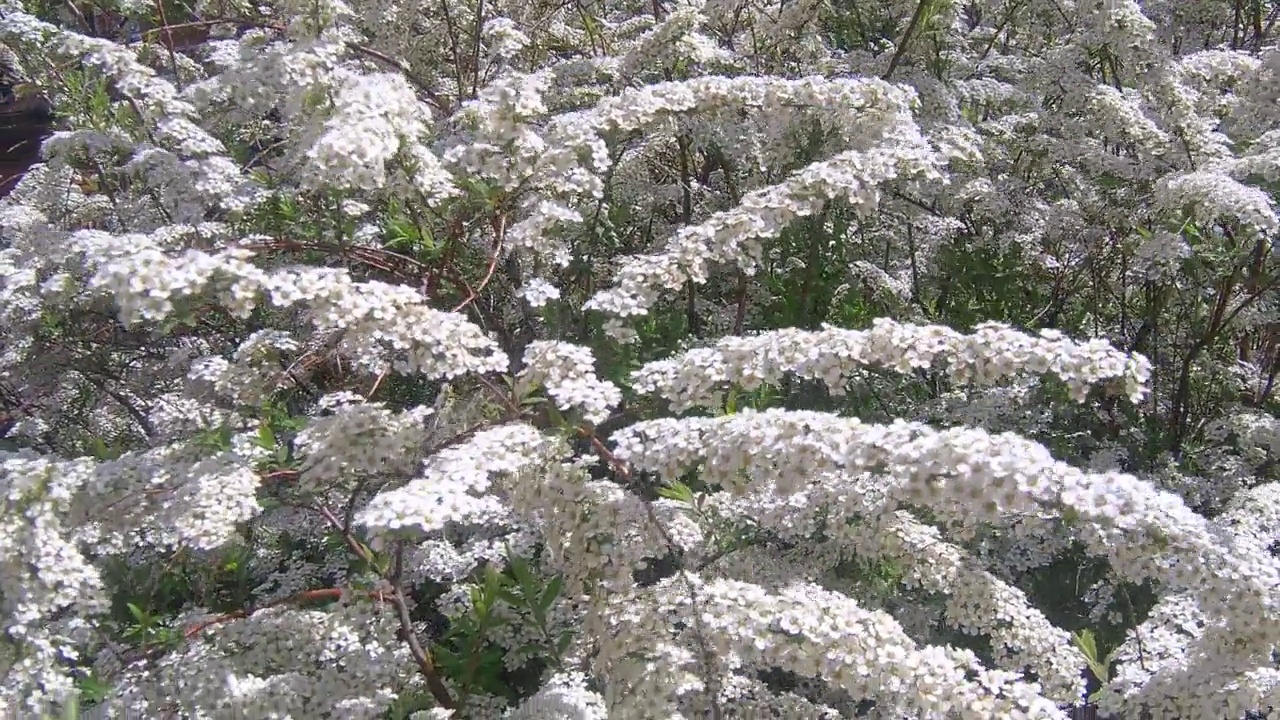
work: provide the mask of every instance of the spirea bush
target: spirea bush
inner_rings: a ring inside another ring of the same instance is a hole
[[[1280,271],[1280,53],[1275,2],[1210,0],[423,0],[2,1],[0,31],[21,97],[44,95],[58,114],[40,157],[0,204],[0,711],[31,717],[94,708],[102,717],[483,720],[818,718],[1051,720],[1085,706],[1124,720],[1242,720],[1280,704],[1280,401]]]

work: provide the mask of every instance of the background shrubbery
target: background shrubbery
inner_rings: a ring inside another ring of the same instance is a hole
[[[150,717],[757,717],[1049,717],[1094,700],[1121,718],[1240,718],[1280,700],[1275,542],[1280,540],[1276,184],[1280,174],[1274,8],[1270,2],[1083,0],[571,2],[82,3],[4,4],[0,22],[15,97],[45,97],[57,112],[42,158],[0,205],[0,490],[1,708],[130,708]]]

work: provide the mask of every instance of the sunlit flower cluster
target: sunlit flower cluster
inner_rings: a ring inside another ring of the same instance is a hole
[[[700,1],[323,0],[254,6],[120,4],[141,35],[113,40],[78,5],[0,0],[0,61],[23,65],[12,102],[43,92],[56,109],[37,159],[0,202],[0,714],[40,715],[80,695],[114,716],[568,720],[765,717],[961,720],[1059,720],[1088,698],[1123,718],[1238,720],[1280,702],[1280,470],[1277,180],[1280,176],[1280,50],[1262,4],[1083,0],[1067,4]]]

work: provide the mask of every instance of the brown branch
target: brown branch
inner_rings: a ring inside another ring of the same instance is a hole
[[[468,297],[451,310],[453,312],[458,312],[465,308],[477,298],[479,292],[485,288],[493,277],[500,256],[503,248],[505,237],[505,215],[499,215],[493,219],[493,227],[496,237],[487,270],[479,285],[474,289],[467,285]]]
[[[746,273],[738,270],[738,281],[736,293],[736,304],[733,334],[737,336],[742,335],[745,326],[745,322],[748,300],[748,279]]]
[[[903,36],[896,49],[888,67],[883,77],[884,81],[889,81],[903,58],[906,50],[914,36],[918,26],[922,20],[929,4],[933,0],[919,0]]]
[[[414,629],[404,591],[400,582],[400,562],[397,562],[390,578],[384,578],[389,591],[382,594],[383,599],[392,603],[396,610],[404,638],[436,702],[442,707],[448,709],[456,709],[456,703],[435,666],[433,658],[428,650],[421,645]],[[374,560],[372,553],[358,541],[336,516],[323,505],[316,508],[336,530],[342,534],[348,546],[357,557],[372,565]]]
[[[702,611],[698,598],[683,571],[679,575],[684,584],[691,607],[691,618],[696,640],[702,655],[704,678],[707,684],[707,694],[711,704],[711,716],[713,720],[719,720],[723,717],[717,696],[719,690],[718,685],[712,678],[713,656],[706,640],[702,620]],[[587,438],[596,454],[609,465],[615,474],[627,481],[631,481],[634,477],[627,466],[612,453],[596,435],[594,428],[585,425],[578,427],[578,434],[582,437]],[[652,503],[644,502],[644,506],[649,520],[667,545],[669,552],[676,553],[679,547],[654,512]]]
[[[179,90],[183,90],[183,85],[179,66],[175,49],[175,44],[172,29],[168,29],[163,36],[167,42],[161,42],[166,48],[173,68],[175,85]],[[163,5],[163,0],[156,0],[155,3],[162,25],[167,26],[168,23]]]
[[[205,630],[214,626],[237,620],[246,618],[258,611],[288,605],[325,600],[337,600],[341,598],[343,593],[343,588],[327,588],[305,591],[261,606],[244,609],[220,615],[188,625],[183,632],[184,639],[191,639]],[[373,599],[380,599],[378,593],[369,591],[368,596]]]

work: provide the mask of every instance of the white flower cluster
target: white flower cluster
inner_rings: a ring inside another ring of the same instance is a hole
[[[551,301],[558,299],[560,295],[559,289],[545,280],[539,279],[533,279],[526,282],[522,290],[522,295],[532,308],[541,308]]]
[[[419,406],[402,413],[394,413],[378,403],[346,402],[333,408],[330,413],[312,419],[294,440],[297,451],[304,457],[301,466],[300,488],[323,488],[339,482],[349,483],[360,477],[399,476],[410,469],[427,437],[426,423],[434,411],[431,407]]]
[[[528,466],[543,462],[549,441],[540,431],[528,425],[512,424],[478,433],[465,442],[437,453],[425,462],[422,475],[409,481],[406,485],[377,495],[356,515],[356,522],[375,534],[396,533],[407,529],[427,533],[439,530],[450,524],[467,525],[497,525],[510,523],[510,509],[502,499],[489,491],[494,475],[515,473]]]
[[[1208,223],[1221,219],[1236,221],[1263,235],[1273,233],[1280,228],[1280,221],[1273,198],[1260,188],[1245,185],[1227,176],[1207,171],[1197,171],[1163,181],[1157,197],[1162,206],[1174,209],[1191,208],[1197,220]]]
[[[57,463],[28,453],[0,455],[0,491],[4,492],[0,513],[0,601],[3,633],[0,637],[0,661],[6,669],[7,680],[0,690],[0,706],[17,712],[38,713],[47,701],[58,701],[74,690],[74,680],[61,669],[65,658],[75,658],[92,633],[97,614],[105,608],[107,600],[101,574],[70,537],[75,528],[67,524],[76,494],[92,482],[92,462]]]
[[[249,442],[257,433],[243,433],[232,438],[232,450],[212,453],[202,458],[200,448],[183,445],[170,445],[104,462],[95,467],[91,497],[111,512],[99,514],[99,509],[89,508],[96,524],[84,529],[100,535],[99,542],[126,542],[130,533],[144,531],[154,545],[173,547],[187,546],[198,549],[217,549],[238,538],[238,524],[257,515],[262,510],[256,494],[262,481],[255,467],[260,449]]]
[[[192,363],[188,377],[197,395],[202,384],[212,389],[211,395],[227,399],[238,406],[255,405],[279,384],[281,372],[280,358],[299,349],[300,345],[287,334],[276,330],[264,330],[252,334],[237,348],[231,360],[217,356],[201,358]]]
[[[1173,233],[1159,232],[1145,239],[1135,252],[1136,259],[1146,276],[1153,279],[1165,278],[1176,271],[1181,262],[1191,255],[1191,249],[1185,239]]]
[[[713,669],[714,673],[772,666],[810,678],[821,678],[859,698],[873,699],[904,715],[982,719],[995,717],[1060,718],[1056,703],[1041,697],[1035,685],[1018,681],[1016,674],[987,670],[968,651],[917,645],[889,614],[864,609],[847,597],[812,584],[795,584],[774,594],[748,583],[720,580],[705,583],[687,576],[699,597],[695,607],[674,580],[663,581],[614,609],[612,641],[605,644],[600,660],[618,689],[611,697],[611,717],[631,718],[666,716],[671,710],[668,692],[701,692],[707,690],[695,674],[681,688],[660,683],[672,664],[697,667],[698,662],[691,636],[678,645],[658,646],[637,654],[647,644],[641,638],[660,637],[670,625],[672,616],[691,628],[700,617],[700,634],[715,650],[715,658],[729,667]]]
[[[167,393],[156,398],[148,417],[157,434],[153,439],[158,442],[172,442],[187,438],[198,433],[212,431],[224,426],[231,427],[236,425],[238,419],[233,413],[178,393]]]
[[[233,211],[243,210],[253,199],[255,191],[226,153],[224,144],[200,126],[198,110],[169,82],[141,63],[133,51],[108,39],[91,37],[63,30],[23,12],[7,11],[0,20],[0,39],[21,44],[34,42],[42,53],[53,51],[59,56],[93,66],[114,82],[114,88],[128,99],[132,108],[151,132],[152,146],[141,148],[129,164],[149,177],[175,219],[202,219],[208,201]]]
[[[867,524],[858,530],[858,552],[892,558],[906,574],[903,581],[946,596],[946,620],[948,624],[970,634],[989,635],[996,652],[995,662],[1010,671],[1019,672],[1028,667],[1038,677],[1045,696],[1061,703],[1075,703],[1083,694],[1082,657],[1072,644],[1070,634],[1052,625],[1042,613],[1030,605],[1025,593],[990,574],[961,548],[944,540],[936,528],[923,524],[906,512],[897,511],[881,522]]]
[[[235,248],[214,254],[191,250],[177,257],[164,254],[144,237],[134,236],[127,255],[120,240],[94,230],[80,233],[80,243],[88,249],[107,245],[110,259],[98,266],[89,286],[109,292],[118,304],[122,322],[161,321],[176,311],[175,303],[209,292],[232,313],[245,318],[265,299],[278,308],[304,307],[316,333],[339,332],[338,349],[349,355],[355,364],[377,373],[389,366],[402,373],[418,372],[436,377],[454,377],[470,372],[497,371],[506,368],[506,359],[494,341],[460,315],[432,309],[419,292],[411,288],[374,281],[356,282],[346,271],[316,268],[294,269],[265,272],[249,263],[253,253]]]
[[[1216,651],[1229,654],[1235,642],[1251,657],[1278,626],[1256,624],[1259,617],[1270,617],[1280,563],[1254,546],[1220,542],[1207,521],[1185,506],[1180,499],[1131,476],[1118,473],[1086,473],[1054,460],[1044,447],[1009,433],[994,437],[979,429],[961,428],[938,432],[923,425],[901,422],[883,427],[820,413],[769,410],[715,418],[666,419],[637,423],[617,433],[617,455],[637,470],[655,472],[665,479],[677,479],[685,469],[702,463],[705,479],[737,492],[757,478],[772,483],[783,495],[798,491],[808,477],[825,472],[890,472],[889,501],[881,513],[899,503],[917,504],[945,517],[998,519],[1007,514],[1035,515],[1052,510],[1080,527],[1080,537],[1096,553],[1108,558],[1117,572],[1136,581],[1157,579],[1168,587],[1197,592],[1207,610],[1223,621],[1213,639]],[[1226,577],[1219,569],[1233,568]]]
[[[579,672],[557,674],[550,678],[540,691],[522,703],[519,707],[504,713],[503,720],[537,720],[554,717],[566,720],[607,720],[609,716],[602,698],[599,694],[588,689],[586,676]]]
[[[1270,652],[1249,652],[1252,643],[1229,643],[1222,632],[1233,629],[1230,617],[1225,624],[1211,613],[1207,603],[1192,593],[1178,593],[1163,597],[1140,626],[1131,630],[1125,643],[1117,649],[1117,672],[1104,697],[1104,707],[1121,712],[1143,707],[1180,716],[1205,716],[1226,710],[1236,716],[1247,710],[1274,704],[1280,687],[1279,678],[1271,666]],[[1272,547],[1280,538],[1280,495],[1275,484],[1265,484],[1241,494],[1230,509],[1214,523],[1216,529],[1242,550],[1270,558]],[[1271,627],[1256,627],[1243,631],[1258,638],[1270,635]],[[1227,576],[1238,575],[1232,569]]]
[[[1083,402],[1090,386],[1109,381],[1120,383],[1133,402],[1143,399],[1152,365],[1143,355],[1121,353],[1100,339],[1079,344],[1055,331],[1043,330],[1035,337],[998,323],[984,323],[969,335],[938,325],[915,326],[879,317],[867,331],[827,327],[817,332],[792,329],[770,331],[747,337],[731,336],[719,340],[714,347],[690,350],[678,358],[652,362],[632,374],[632,384],[639,391],[657,394],[672,402],[675,410],[717,404],[716,390],[727,381],[752,390],[762,384],[777,384],[786,373],[822,381],[837,395],[862,367],[876,367],[907,373],[917,369],[937,369],[942,365],[954,381],[986,385],[1020,374],[1053,374],[1064,380],[1075,400]]]
[[[736,56],[717,46],[713,40],[697,32],[698,28],[706,19],[695,3],[676,7],[666,14],[657,25],[636,39],[621,55],[618,71],[624,76],[635,76],[649,69],[675,61],[682,60],[704,65],[710,65],[717,62],[727,65],[732,63]]]
[[[371,720],[383,716],[400,693],[421,692],[421,682],[405,644],[394,641],[398,621],[374,603],[350,600],[324,611],[269,608],[257,612],[242,620],[212,624],[199,631],[181,651],[167,656],[150,669],[140,666],[129,667],[119,694],[126,705],[148,715],[208,713],[211,708],[220,714],[248,713],[255,717],[315,717],[330,714]]]
[[[922,523],[905,510],[879,515],[892,480],[878,476],[825,473],[814,475],[806,488],[794,494],[779,493],[773,483],[750,487],[740,498],[722,492],[706,498],[702,505],[801,545],[802,551],[775,558],[782,562],[772,563],[765,557],[751,559],[750,576],[763,579],[776,574],[780,585],[805,574],[799,567],[810,563],[820,576],[850,555],[893,562],[903,573],[902,583],[945,596],[944,622],[967,633],[989,636],[996,651],[995,661],[1003,668],[1016,672],[1031,667],[1048,697],[1067,704],[1082,696],[1081,658],[1066,632],[1053,626],[1028,600],[1025,594],[986,571],[981,563],[959,546],[945,540],[937,528]],[[858,521],[830,525],[822,520],[829,512]],[[828,547],[814,546],[811,540],[823,527]],[[740,559],[732,564],[745,572]]]
[[[791,221],[816,214],[831,199],[842,199],[870,213],[879,201],[879,185],[901,175],[936,173],[935,159],[924,140],[892,136],[892,141],[874,149],[847,151],[830,160],[812,164],[779,185],[751,193],[734,209],[718,213],[706,222],[681,229],[660,254],[628,258],[620,268],[613,289],[597,293],[589,302],[587,307],[621,317],[644,315],[664,290],[675,290],[688,282],[705,283],[712,263],[734,261],[745,271],[753,271],[761,256],[764,241],[777,235]],[[897,132],[905,134],[912,126],[908,125]]]
[[[423,118],[430,119],[430,110],[418,99],[409,83],[401,74],[382,74],[351,77],[336,90],[333,102],[335,112],[314,131],[315,139],[307,144],[304,180],[315,186],[372,190],[388,185],[388,168],[407,142],[418,168],[415,185],[429,197],[440,199],[456,193],[452,179],[435,156],[415,141],[428,130]]]
[[[1106,568],[1077,589],[1095,622],[1126,633],[1100,698],[1124,718],[1234,719],[1280,701],[1280,581],[1275,370],[1276,179],[1280,177],[1280,56],[1263,10],[1220,2],[1105,0],[1053,3],[595,2],[296,0],[260,7],[197,2],[200,18],[165,18],[215,38],[192,50],[90,37],[76,7],[2,0],[0,35],[59,110],[41,159],[0,204],[0,712],[36,713],[76,692],[76,676],[92,669],[130,714],[182,717],[544,719],[866,716],[939,720],[1061,718],[1083,692],[1087,660],[1032,586],[1066,560]],[[730,386],[767,390],[783,409],[719,411]],[[546,595],[506,587],[484,608],[494,571],[514,575],[525,558]],[[1125,583],[1142,584],[1155,599],[1119,613]],[[388,230],[408,216],[415,237],[388,243]],[[177,592],[136,587],[141,575]]]
[[[579,410],[587,421],[598,424],[608,419],[610,412],[621,400],[621,390],[611,382],[596,378],[593,355],[588,348],[571,344],[542,341],[534,341],[526,348],[521,381],[533,385],[545,385],[550,396],[559,408]]]
[[[1259,465],[1270,459],[1280,458],[1280,420],[1274,416],[1253,411],[1236,412],[1206,429],[1208,437],[1221,441],[1227,441],[1230,436],[1246,461]]]

